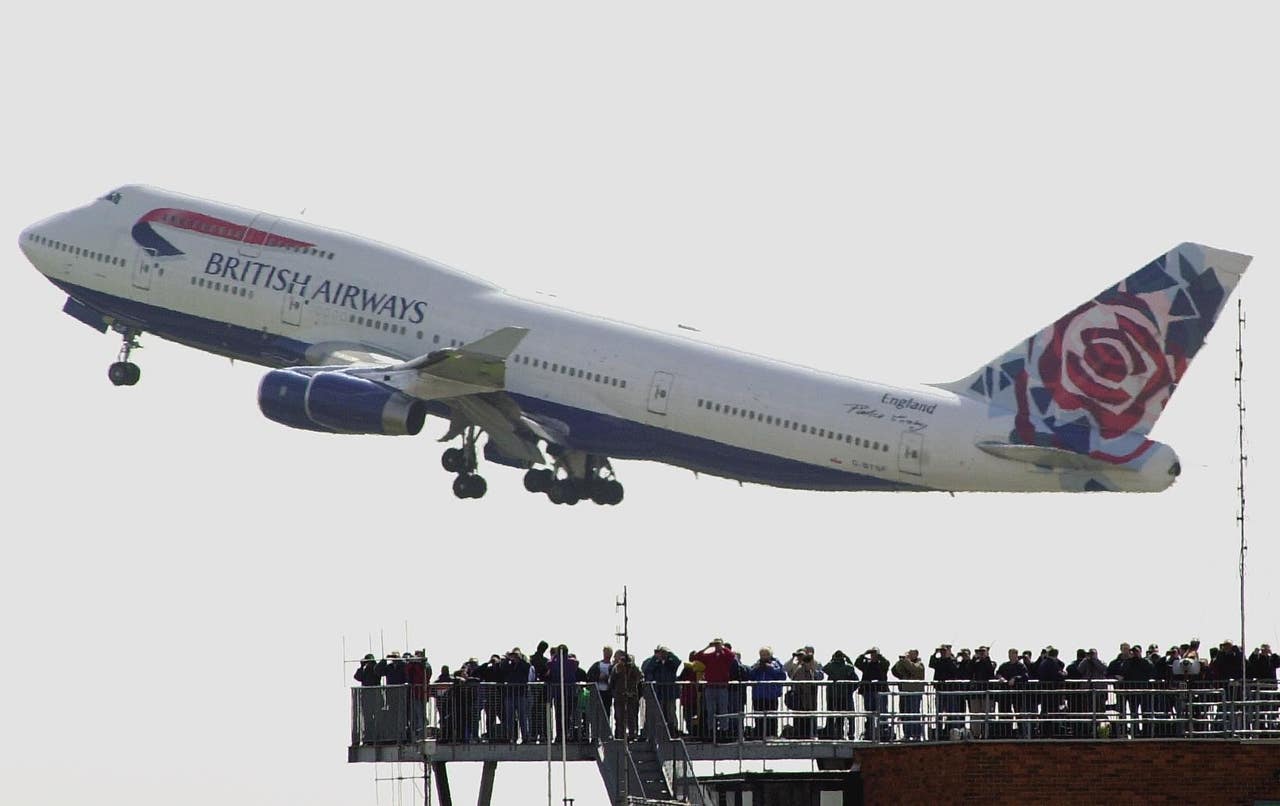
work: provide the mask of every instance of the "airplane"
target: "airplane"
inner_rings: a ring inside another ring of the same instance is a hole
[[[481,498],[487,490],[479,459],[524,470],[524,487],[558,504],[618,504],[624,494],[613,460],[652,460],[731,479],[780,487],[835,491],[1162,491],[1182,472],[1174,449],[1147,437],[1250,262],[1249,256],[1191,243],[1180,244],[957,381],[907,388],[845,377],[519,298],[482,279],[394,247],[304,222],[140,185],[129,185],[24,229],[18,243],[29,261],[67,296],[62,311],[103,333],[115,331],[123,343],[107,375],[116,386],[133,386],[142,374],[130,357],[143,333],[268,368],[256,393],[261,414],[284,426],[327,434],[417,435],[429,414],[449,422],[441,461],[459,499]]]

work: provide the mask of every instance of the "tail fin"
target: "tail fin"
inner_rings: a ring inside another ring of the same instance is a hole
[[[989,402],[995,415],[1001,409],[1016,416],[1010,443],[1067,449],[1110,462],[1126,462],[1146,447],[1146,438],[1249,263],[1252,257],[1184,242],[961,380],[939,386],[950,391]]]

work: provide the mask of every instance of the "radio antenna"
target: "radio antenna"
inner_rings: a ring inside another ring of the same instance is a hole
[[[1246,410],[1243,399],[1243,331],[1245,324],[1242,301],[1238,299],[1237,338],[1237,369],[1235,377],[1237,392],[1238,434],[1238,509],[1237,520],[1240,541],[1239,554],[1240,598],[1240,646],[1242,681],[1247,681],[1247,650],[1245,632],[1245,594],[1247,545],[1246,534],[1246,513],[1245,474],[1247,459],[1245,444],[1245,427],[1244,420]]]

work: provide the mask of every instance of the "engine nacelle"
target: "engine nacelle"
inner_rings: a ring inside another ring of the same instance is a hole
[[[273,370],[265,375],[260,383],[258,395],[259,407],[264,416],[273,421],[294,428],[333,434],[333,429],[327,428],[314,422],[306,413],[306,396],[311,377],[301,373],[289,370]]]
[[[368,380],[337,372],[320,372],[312,377],[306,393],[306,414],[315,423],[335,431],[361,434],[416,435],[423,429],[427,412],[424,402],[387,388]]]
[[[263,379],[259,388],[259,408],[268,419],[295,428],[328,433],[415,435],[423,428],[427,411],[425,403],[367,380],[339,372],[321,372],[311,375],[287,369],[270,371]]]

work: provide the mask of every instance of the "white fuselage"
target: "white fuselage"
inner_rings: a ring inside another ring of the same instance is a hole
[[[995,457],[974,447],[982,439],[1005,439],[1013,425],[1013,413],[995,416],[980,402],[936,388],[897,388],[822,372],[518,298],[486,282],[401,250],[333,230],[146,187],[132,186],[87,206],[44,220],[23,232],[20,247],[37,268],[78,302],[119,323],[205,350],[275,367],[310,364],[333,348],[348,347],[405,359],[477,340],[498,329],[517,325],[530,332],[507,363],[505,389],[525,411],[563,424],[573,448],[617,458],[652,459],[740,480],[809,489],[1052,491],[1072,488],[1072,472]],[[1159,490],[1173,482],[1168,473],[1125,473],[1124,489]],[[268,235],[247,240],[243,232],[219,226],[227,220]]]

